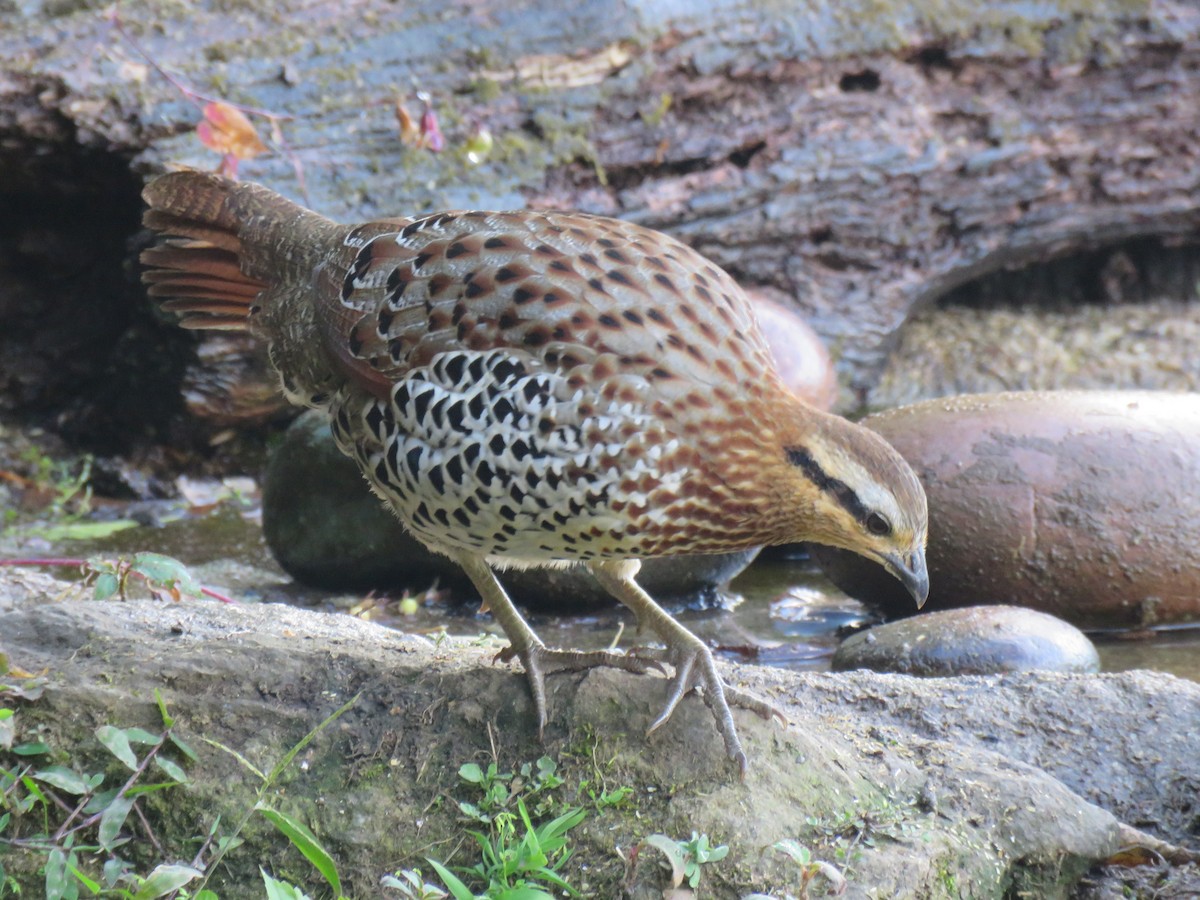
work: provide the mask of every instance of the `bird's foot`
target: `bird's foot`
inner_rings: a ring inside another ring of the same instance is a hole
[[[630,655],[641,659],[670,663],[676,671],[670,682],[668,698],[663,710],[647,730],[647,736],[667,722],[683,697],[697,688],[702,688],[702,698],[714,716],[728,756],[736,761],[744,778],[748,762],[737,733],[730,707],[737,707],[749,710],[764,718],[776,718],[785,725],[786,717],[778,708],[753,694],[725,683],[719,673],[711,650],[697,638],[685,633],[689,641],[681,638],[667,648],[637,648]]]
[[[534,702],[538,726],[538,736],[541,741],[547,716],[544,676],[563,671],[578,671],[599,667],[616,668],[636,674],[643,674],[653,669],[665,675],[665,669],[659,660],[643,656],[635,656],[607,650],[583,651],[552,649],[537,641],[523,650],[510,646],[502,650],[494,657],[494,661],[508,662],[514,659],[520,660],[526,672]]]

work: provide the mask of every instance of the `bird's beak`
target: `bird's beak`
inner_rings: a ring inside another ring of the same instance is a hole
[[[918,608],[922,608],[927,599],[929,591],[929,580],[924,549],[920,548],[911,553],[906,559],[898,554],[891,554],[883,557],[882,562],[889,572],[901,582],[913,597]]]

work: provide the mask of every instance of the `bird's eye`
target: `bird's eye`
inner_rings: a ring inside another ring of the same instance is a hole
[[[868,531],[872,534],[878,536],[886,536],[891,533],[892,527],[887,518],[877,512],[873,512],[868,515],[865,523]]]

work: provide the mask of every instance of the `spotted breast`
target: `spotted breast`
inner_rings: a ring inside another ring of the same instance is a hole
[[[733,473],[707,477],[699,470],[741,438],[747,458],[754,450],[753,408],[731,423],[730,408],[762,391],[763,374],[774,371],[752,315],[735,284],[709,263],[699,273],[685,269],[693,251],[647,229],[613,220],[558,214],[451,213],[420,219],[379,235],[357,230],[346,237],[347,252],[317,276],[341,305],[325,320],[352,380],[329,400],[338,444],[358,461],[374,487],[425,542],[512,561],[574,561],[727,550],[741,529],[746,547],[755,545],[763,523],[738,521],[737,498],[725,490]]]

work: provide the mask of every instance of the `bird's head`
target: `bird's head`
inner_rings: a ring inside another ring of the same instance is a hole
[[[915,473],[897,451],[875,432],[836,416],[807,411],[808,426],[786,435],[780,448],[782,458],[773,470],[779,474],[785,502],[794,512],[791,541],[805,541],[843,548],[878,562],[906,586],[920,608],[928,597],[929,583],[925,557],[928,517],[926,495]]]

